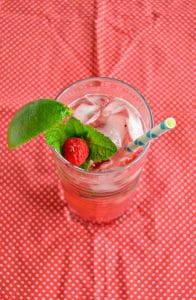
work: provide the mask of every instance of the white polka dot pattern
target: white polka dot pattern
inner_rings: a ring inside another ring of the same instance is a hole
[[[191,79],[193,55],[193,0],[163,1],[138,0],[62,1],[58,0],[40,1],[17,1],[5,0],[0,3],[0,26],[1,30],[0,43],[0,88],[1,92],[0,105],[1,154],[0,162],[0,299],[17,300],[61,299],[72,300],[134,300],[193,299],[194,273],[193,213],[194,197],[193,166],[193,83]],[[128,211],[122,217],[108,225],[95,225],[79,220],[69,212],[61,194],[61,190],[50,151],[44,144],[43,136],[12,152],[7,150],[6,139],[6,131],[10,118],[19,107],[33,99],[44,97],[54,97],[67,85],[76,80],[95,75],[110,76],[125,80],[140,90],[148,100],[153,111],[156,123],[171,115],[177,119],[177,128],[154,143],[151,147],[147,163],[140,182],[138,191]]]

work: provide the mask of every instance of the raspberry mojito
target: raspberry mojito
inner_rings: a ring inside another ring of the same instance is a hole
[[[110,78],[89,78],[77,82],[68,87],[57,97],[56,101],[49,99],[44,99],[33,101],[18,111],[11,121],[8,130],[8,144],[11,149],[18,147],[41,133],[45,135],[47,144],[51,147],[64,194],[64,198],[70,210],[75,214],[88,221],[99,222],[108,222],[120,216],[131,204],[139,178],[145,162],[148,146],[144,146],[141,150],[131,153],[125,150],[126,145],[140,136],[153,125],[152,115],[148,104],[138,91],[122,81]]]

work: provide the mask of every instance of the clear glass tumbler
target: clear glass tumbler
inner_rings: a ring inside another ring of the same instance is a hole
[[[146,145],[143,150],[136,159],[127,165],[113,170],[97,171],[90,171],[84,170],[72,165],[54,150],[53,151],[55,162],[62,185],[64,196],[70,210],[75,214],[87,221],[91,221],[99,223],[106,223],[121,216],[129,206],[133,198],[141,172],[145,162],[149,145]],[[99,77],[94,77],[81,80],[76,82],[64,89],[56,99],[67,105],[87,94],[98,94],[123,98],[129,102],[139,111],[146,130],[153,128],[153,119],[151,111],[148,104],[142,95],[135,89],[128,84],[116,79]]]

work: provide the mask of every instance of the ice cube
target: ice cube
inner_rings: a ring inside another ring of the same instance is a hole
[[[116,129],[112,126],[108,124],[107,125],[98,127],[96,128],[97,130],[105,135],[111,139],[115,145],[119,148],[122,146],[122,142],[121,137],[117,129]]]
[[[127,119],[127,123],[130,135],[132,138],[134,140],[144,134],[144,131],[141,119],[139,115],[134,111],[129,110],[129,117]]]
[[[89,94],[85,95],[85,98],[89,100],[88,101],[99,106],[100,107],[104,107],[111,101],[109,97],[104,95],[98,95]]]
[[[91,117],[84,123],[92,126],[95,124],[96,124],[96,122],[98,119],[100,115],[100,110],[99,110],[95,111],[95,113],[91,116],[93,117]]]
[[[128,105],[123,99],[117,98],[114,101],[107,105],[103,112],[105,116],[110,116],[111,119],[116,114],[116,126],[117,126],[122,138],[123,138],[123,135],[122,130],[124,130],[124,126],[121,126],[121,124],[117,124],[118,123],[120,122],[121,118],[124,117],[124,124],[127,124],[128,128],[128,133],[133,140],[137,138],[143,134],[144,132],[143,125],[141,119],[141,117],[138,112],[130,103]],[[118,115],[121,116],[122,117],[118,117],[117,118]],[[114,121],[114,125],[115,127],[115,123]]]
[[[108,125],[113,128],[117,130],[121,138],[122,141],[126,133],[126,120],[124,116],[120,114],[114,114],[109,117],[107,121],[107,125]]]
[[[118,113],[124,110],[128,110],[126,108],[126,106],[124,102],[121,102],[123,101],[119,99],[115,99],[105,107],[103,111],[103,115],[105,116],[109,116],[109,115]]]
[[[83,103],[78,106],[78,107],[74,109],[74,117],[78,118],[81,122],[88,124],[96,120],[97,117],[98,119],[99,113],[99,107],[96,105],[91,105]]]
[[[115,114],[110,116],[106,119],[105,125],[104,123],[102,126],[97,127],[97,131],[98,130],[107,136],[115,143],[118,148],[122,147],[122,143],[125,135],[126,133],[126,125],[124,116],[119,114]]]

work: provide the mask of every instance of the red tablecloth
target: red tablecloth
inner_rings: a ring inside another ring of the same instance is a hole
[[[67,0],[26,0],[20,1],[0,0],[0,133],[0,212],[1,216],[0,251],[1,264],[0,271],[0,299],[18,300],[27,299],[104,300],[157,299],[193,299],[193,215],[194,193],[193,170],[193,142],[195,138],[193,124],[193,98],[194,94],[192,77],[193,51],[193,0],[175,0],[171,1],[159,0],[79,0],[75,1]],[[136,197],[134,199],[128,212],[119,219],[108,225],[94,225],[79,221],[70,214],[63,200],[51,153],[41,137],[12,152],[8,151],[6,143],[6,132],[9,120],[15,111],[30,100],[45,97],[54,97],[67,85],[76,80],[91,76],[110,76],[126,81],[141,91],[150,104],[156,123],[171,115],[177,119],[177,128],[152,144]]]

